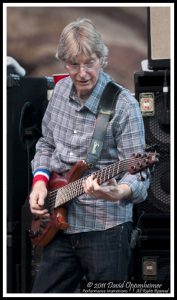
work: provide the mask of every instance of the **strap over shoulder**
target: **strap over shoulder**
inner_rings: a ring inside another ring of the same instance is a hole
[[[98,110],[98,112],[96,124],[93,136],[87,154],[86,162],[93,165],[99,158],[100,157],[103,145],[103,140],[106,132],[107,126],[112,114],[120,92],[122,91],[122,88],[120,87],[115,83],[111,81],[105,86],[105,87],[102,94],[99,105]]]
[[[119,94],[122,90],[122,88],[114,82],[113,81],[109,81],[111,82],[108,82],[103,91],[100,101],[98,109],[98,113],[102,113],[106,112],[107,114],[114,109]]]

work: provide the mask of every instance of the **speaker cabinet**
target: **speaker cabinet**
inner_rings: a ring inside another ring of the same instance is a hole
[[[152,211],[156,208],[159,212],[170,213],[170,124],[170,76],[169,71],[164,71],[142,72],[138,72],[134,74],[135,90],[135,96],[139,103],[143,118],[145,130],[145,135],[147,146],[150,146],[155,144],[160,155],[159,161],[156,166],[152,174],[151,185],[149,192],[148,199],[148,203],[150,203]]]
[[[7,272],[8,280],[8,292],[18,292],[21,287],[21,269],[21,256],[24,260],[25,253],[21,253],[21,242],[25,248],[25,242],[21,234],[21,227],[25,224],[22,224],[21,211],[30,190],[32,177],[30,163],[33,157],[36,143],[41,134],[41,121],[48,103],[48,91],[54,86],[53,79],[48,77],[42,77],[38,78],[30,77],[21,77],[14,74],[10,74],[7,79],[7,223],[8,241],[7,264],[8,268]],[[29,259],[26,256],[26,263]],[[14,283],[18,280],[18,285]]]
[[[32,174],[30,169],[29,171],[29,163],[33,157],[35,145],[36,142],[41,135],[41,123],[42,117],[48,103],[47,95],[48,87],[48,81],[45,77],[39,78],[12,76],[12,75],[8,77],[7,98],[7,181],[8,185],[7,194],[7,213],[9,222],[15,222],[19,220],[21,213],[20,209],[28,194],[30,184],[28,175]],[[28,156],[28,149],[30,157]]]
[[[149,68],[152,69],[156,70],[165,69],[170,67],[170,7],[149,7],[148,10],[148,56]]]
[[[152,280],[160,282],[164,284],[164,290],[170,293],[170,124],[170,74],[168,70],[160,71],[138,72],[134,74],[135,90],[135,96],[139,103],[141,111],[143,117],[147,147],[153,146],[160,155],[159,161],[152,172],[151,184],[148,193],[148,197],[145,201],[134,206],[134,220],[135,224],[139,229],[139,234],[136,246],[134,250],[133,271],[133,279],[136,281]]]

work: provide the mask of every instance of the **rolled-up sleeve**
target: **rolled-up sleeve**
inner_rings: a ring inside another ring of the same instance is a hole
[[[138,203],[143,201],[147,198],[149,186],[150,186],[150,172],[148,168],[147,171],[143,171],[140,173],[135,174],[133,175],[126,173],[126,175],[119,181],[119,185],[121,183],[127,184],[131,189],[132,193],[131,201],[134,203]]]

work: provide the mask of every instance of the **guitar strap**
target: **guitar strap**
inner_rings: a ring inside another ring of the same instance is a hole
[[[86,162],[89,164],[94,165],[95,163],[99,158],[100,157],[103,145],[103,141],[106,131],[108,123],[110,120],[119,94],[122,90],[123,89],[114,83],[114,82],[110,81],[105,87],[102,94],[99,105],[98,109],[98,113],[96,121],[96,124],[93,135],[87,154]]]

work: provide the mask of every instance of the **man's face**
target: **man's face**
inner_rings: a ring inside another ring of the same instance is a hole
[[[76,58],[74,62],[70,62],[66,63],[66,67],[73,82],[77,91],[78,96],[83,99],[87,99],[90,95],[96,84],[98,79],[101,67],[100,62],[100,60],[95,53],[88,57],[83,54],[79,54]]]

